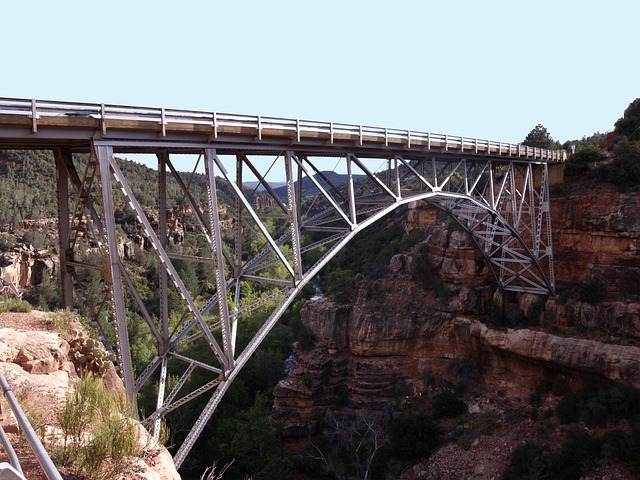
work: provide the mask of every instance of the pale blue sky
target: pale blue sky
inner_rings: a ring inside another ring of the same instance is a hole
[[[640,4],[637,0],[579,1],[546,0],[532,1],[348,1],[134,1],[21,1],[2,2],[0,36],[1,51],[0,96],[152,106],[289,117],[411,129],[519,143],[538,122],[544,124],[555,139],[563,141],[611,129],[629,103],[640,96],[640,65],[638,61]]]

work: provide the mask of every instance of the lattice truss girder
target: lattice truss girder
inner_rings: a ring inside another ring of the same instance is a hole
[[[300,291],[357,233],[405,203],[423,199],[449,213],[469,234],[486,259],[501,289],[547,294],[553,291],[553,277],[546,164],[475,158],[365,158],[351,151],[332,157],[288,150],[275,154],[248,153],[242,150],[222,155],[203,144],[195,158],[192,174],[180,174],[174,162],[178,148],[168,151],[157,146],[158,177],[149,181],[157,193],[158,216],[148,215],[114,155],[114,144],[96,141],[90,158],[81,169],[68,151],[55,153],[62,185],[70,184],[69,195],[61,188],[61,221],[61,263],[66,274],[65,301],[69,305],[71,278],[84,269],[102,270],[105,278],[103,290],[111,299],[113,324],[116,329],[118,361],[129,397],[133,399],[144,387],[157,389],[156,409],[144,418],[158,436],[162,418],[203,394],[212,395],[174,458],[179,467],[235,377]],[[115,218],[124,208],[124,201],[146,237],[158,267],[157,296],[138,291],[126,261],[118,253],[119,238]],[[157,346],[157,353],[146,368],[133,373],[126,307],[140,314]],[[102,262],[79,262],[78,245],[91,239]],[[194,286],[184,279],[186,264],[197,265],[206,280]],[[183,243],[176,245],[169,240],[180,218],[196,228],[185,230]],[[240,345],[239,330],[247,336],[246,318],[261,309],[263,321],[257,324]],[[180,298],[181,306],[169,312],[169,297]],[[242,186],[250,176],[259,183],[253,190]],[[284,179],[284,186],[276,188],[271,178]]]

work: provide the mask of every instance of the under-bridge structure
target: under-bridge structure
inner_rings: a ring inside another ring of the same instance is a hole
[[[156,409],[143,415],[146,426],[158,436],[163,417],[200,396],[208,400],[173,459],[179,468],[234,379],[300,292],[356,235],[391,212],[414,201],[425,201],[447,213],[472,239],[500,290],[547,295],[554,294],[554,279],[549,187],[558,171],[561,176],[564,154],[521,145],[407,130],[270,117],[114,105],[0,98],[0,149],[50,149],[55,156],[59,205],[60,268],[64,307],[71,308],[82,300],[82,271],[98,271],[102,276],[102,290],[88,307],[97,312],[103,305],[102,322],[115,328],[117,364],[132,403],[142,388],[157,385]],[[156,305],[149,305],[149,295],[141,292],[121,251],[122,235],[118,225],[125,203],[130,216],[135,216],[158,270]],[[118,158],[136,154],[152,155],[158,169],[147,185],[155,194],[156,208],[150,213],[129,181]],[[133,372],[127,316],[131,309],[144,319],[158,350],[146,369]],[[186,212],[195,226],[183,235],[197,237],[198,251],[176,246],[172,238],[180,212]],[[246,345],[237,344],[237,331],[248,314],[258,309],[268,312]],[[196,262],[210,277],[194,291],[181,276],[179,262]],[[194,342],[203,343],[206,354],[195,358],[187,353]],[[183,304],[180,312],[169,311],[169,296],[177,294]],[[209,379],[195,386],[188,381],[196,369]],[[247,188],[247,179],[257,180],[258,186]],[[194,193],[196,182],[205,196]],[[329,171],[341,172],[341,182]],[[168,382],[168,371],[176,380]]]

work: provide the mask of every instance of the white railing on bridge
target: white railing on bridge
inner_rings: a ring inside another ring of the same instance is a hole
[[[328,136],[333,144],[335,136],[344,135],[359,137],[361,146],[365,140],[383,143],[388,146],[390,142],[404,142],[410,149],[412,143],[420,142],[421,146],[431,148],[432,144],[444,149],[472,153],[481,152],[546,160],[552,162],[561,162],[566,160],[566,152],[467,137],[399,129],[275,117],[172,109],[85,103],[4,98],[0,98],[0,114],[11,114],[27,116],[32,119],[34,131],[37,127],[37,119],[48,116],[89,117],[100,120],[105,130],[108,120],[128,120],[155,123],[161,125],[163,133],[166,127],[172,124],[206,125],[212,128],[216,135],[219,128],[224,127],[250,128],[256,131],[260,140],[265,129],[273,129],[294,134],[299,142],[303,134],[322,134]]]

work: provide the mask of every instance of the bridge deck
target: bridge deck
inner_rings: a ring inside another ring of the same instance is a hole
[[[204,144],[215,147],[222,153],[227,149],[237,151],[239,145],[254,151],[277,152],[287,148],[306,149],[310,155],[331,155],[345,148],[366,151],[368,156],[387,157],[394,154],[411,155],[431,152],[443,155],[450,154],[470,156],[501,156],[528,161],[559,162],[564,160],[564,153],[514,144],[464,137],[376,127],[269,117],[96,104],[71,103],[0,98],[0,148],[36,148],[69,147],[80,151],[88,150],[91,139],[114,141],[114,149],[119,152],[154,151],[161,147],[183,149],[192,145],[195,151]]]

